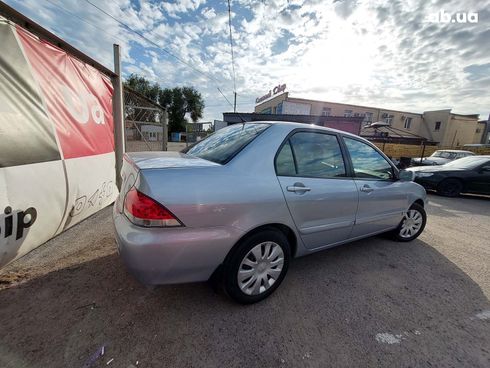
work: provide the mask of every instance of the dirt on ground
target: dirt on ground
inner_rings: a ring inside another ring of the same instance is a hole
[[[267,300],[251,306],[242,306],[213,291],[206,283],[155,287],[142,286],[127,272],[116,252],[111,219],[111,208],[107,208],[8,266],[0,275],[0,318],[3,324],[0,339],[0,368],[59,367],[330,367],[490,367],[490,199],[466,196],[452,199],[431,195],[427,228],[420,238],[408,244],[394,242],[386,237],[374,237],[294,260],[281,287]]]

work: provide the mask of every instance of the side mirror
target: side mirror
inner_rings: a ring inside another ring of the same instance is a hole
[[[413,181],[415,178],[415,172],[408,170],[401,170],[399,173],[399,177],[400,181]]]

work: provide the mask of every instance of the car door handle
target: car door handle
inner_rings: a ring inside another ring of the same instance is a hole
[[[365,193],[369,193],[375,190],[368,185],[365,185],[360,188],[360,191]]]
[[[292,186],[288,186],[286,187],[287,191],[292,192],[298,193],[302,193],[306,192],[311,191],[311,188],[306,187],[300,183],[296,183]]]

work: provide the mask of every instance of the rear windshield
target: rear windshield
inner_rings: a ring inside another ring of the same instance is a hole
[[[183,151],[188,154],[220,164],[225,164],[230,160],[242,149],[251,142],[266,129],[270,126],[270,124],[256,123],[250,123],[244,124],[240,123],[229,126],[218,131],[188,149]]]

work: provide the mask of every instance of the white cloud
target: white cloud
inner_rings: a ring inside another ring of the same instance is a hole
[[[252,111],[254,99],[279,83],[287,83],[289,91],[295,96],[419,111],[447,107],[459,112],[488,114],[488,77],[478,72],[478,66],[490,63],[490,51],[487,46],[490,35],[488,25],[490,0],[425,1],[421,0],[340,0],[336,1],[316,0],[241,0],[232,2],[238,100],[242,111]],[[107,66],[112,67],[112,42],[121,43],[124,54],[124,73],[141,73],[164,86],[193,85],[201,91],[206,100],[205,120],[221,119],[221,112],[232,109],[217,91],[219,86],[232,102],[232,78],[226,2],[216,1],[185,0],[173,2],[156,2],[129,0],[97,1],[97,5],[179,57],[209,75],[212,79],[207,79],[124,28],[83,1],[51,1],[96,25],[98,29],[64,13],[48,2],[10,0],[9,3]],[[476,24],[430,24],[425,21],[427,16],[442,9],[448,12],[478,11],[480,22]]]

